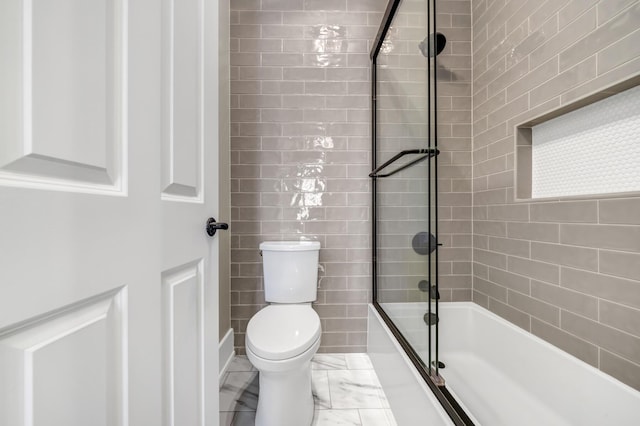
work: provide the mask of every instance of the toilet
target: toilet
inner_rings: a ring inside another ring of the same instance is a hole
[[[317,297],[318,264],[320,243],[316,241],[279,241],[275,242],[261,242],[260,247],[263,263],[265,301],[270,304],[258,312],[248,322],[245,341],[247,357],[259,373],[260,389],[255,422],[256,426],[307,426],[312,424],[314,408],[311,384],[311,360],[320,345],[321,325],[318,315],[312,308],[311,304]]]

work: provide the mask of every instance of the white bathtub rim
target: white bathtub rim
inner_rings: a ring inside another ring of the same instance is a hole
[[[589,372],[598,376],[614,385],[618,386],[625,392],[640,399],[640,391],[635,389],[621,381],[586,362],[554,345],[530,332],[525,330],[483,307],[473,302],[442,302],[439,308],[452,309],[470,309],[482,315],[484,315],[515,331],[524,337],[530,339],[539,344],[570,361],[577,362],[584,367],[586,367]]]
[[[405,362],[414,378],[428,398],[429,402],[433,405],[440,416],[444,421],[449,422],[450,425],[455,425],[423,378],[419,373],[416,367],[409,358],[405,351],[395,337],[373,304],[369,303],[369,308],[384,330],[387,334],[395,348],[401,356],[402,360]],[[474,423],[480,425],[474,417],[470,415],[470,417]],[[466,413],[469,415],[469,411],[464,407]]]
[[[593,416],[589,407],[582,407],[578,400],[565,400],[570,394],[562,391],[562,386],[556,397],[569,404],[566,412],[562,409],[558,411],[555,397],[543,397],[541,401],[543,406],[550,408],[549,412],[559,414],[558,420],[564,419],[573,424],[613,424],[606,421],[615,418],[618,424],[635,424],[639,414],[640,402],[640,392],[593,366],[514,324],[494,313],[472,302],[445,302],[440,307],[441,325],[445,324],[450,315],[450,329],[440,332],[449,337],[442,342],[440,358],[456,355],[476,355],[510,377],[514,372],[520,381],[515,383],[527,383],[530,378],[535,390],[532,395],[548,395],[549,393],[539,386],[547,386],[539,380],[539,374],[527,377],[527,369],[515,371],[511,368],[521,368],[511,362],[506,370],[495,362],[500,359],[500,349],[497,353],[494,343],[507,339],[513,344],[517,354],[524,356],[531,355],[527,362],[545,361],[554,362],[563,367],[560,371],[575,374],[574,381],[582,384],[574,390],[588,401],[594,401],[585,392],[593,386],[599,386],[594,389],[597,400],[611,403],[610,407],[601,409],[594,407]],[[477,399],[466,401],[471,405],[461,404],[466,410],[484,418],[484,423],[473,421],[477,424],[497,424],[494,418],[484,416],[492,413],[480,410],[476,413],[466,408],[474,404]],[[402,312],[411,311],[420,302],[413,304],[408,303],[405,311],[402,303],[389,304],[385,310],[393,314],[397,308],[402,318]],[[466,394],[466,388],[456,388],[460,393],[451,392],[460,403],[463,399],[459,396]],[[466,372],[450,383],[460,385],[459,379],[464,379]],[[518,424],[513,421],[513,416],[506,416],[506,424]],[[571,390],[571,382],[567,382],[567,390]],[[423,323],[420,315],[416,321]],[[508,395],[497,395],[500,399]],[[481,339],[477,341],[474,335]]]

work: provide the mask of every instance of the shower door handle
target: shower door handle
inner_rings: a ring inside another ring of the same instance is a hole
[[[435,156],[439,154],[439,150],[435,148],[431,148],[427,149],[413,149],[401,151],[386,162],[372,171],[368,176],[372,178],[382,178],[391,176],[427,158]],[[409,162],[390,172],[385,174],[380,174],[379,172],[403,157],[411,154],[422,154],[422,156],[414,160]]]
[[[211,217],[207,220],[206,227],[206,231],[208,235],[212,237],[216,234],[217,230],[227,230],[229,227],[228,223],[216,222],[215,218]]]

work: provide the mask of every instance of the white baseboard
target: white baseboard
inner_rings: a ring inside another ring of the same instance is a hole
[[[234,344],[234,332],[233,328],[230,328],[222,339],[219,344],[219,379],[221,384],[229,366],[235,355]]]

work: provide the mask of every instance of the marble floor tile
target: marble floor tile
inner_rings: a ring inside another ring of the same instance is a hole
[[[335,426],[339,425],[358,426],[362,425],[358,411],[352,409],[350,410],[320,410],[315,412],[312,424],[314,426]]]
[[[350,425],[361,426],[397,426],[383,391],[367,354],[317,354],[312,361],[312,390],[314,398],[315,411],[313,425],[318,426]],[[259,389],[259,378],[258,373],[245,356],[237,356],[230,364],[220,389],[220,426],[254,426]]]
[[[345,355],[344,354],[347,366],[347,369],[352,370],[362,370],[364,369],[369,370],[373,370],[373,365],[368,355],[363,353],[350,353]]]
[[[229,372],[240,372],[257,371],[253,365],[251,364],[246,355],[239,355],[234,357],[229,366],[227,370]]]
[[[332,406],[333,409],[340,408],[350,409],[357,408],[389,408],[387,400],[381,385],[378,380],[374,370],[329,370],[328,372]]]
[[[347,369],[347,366],[344,354],[316,354],[312,360],[312,369],[317,370],[343,370]]]
[[[389,409],[360,409],[359,412],[362,426],[397,426],[395,419],[391,410]]]
[[[315,408],[318,409],[331,409],[331,400],[329,386],[329,382],[328,375],[326,370],[312,370],[312,392],[313,392]]]
[[[233,412],[220,412],[220,426],[255,426],[255,411],[239,411]]]
[[[220,411],[256,411],[259,389],[258,372],[229,372],[223,384],[220,389]]]

